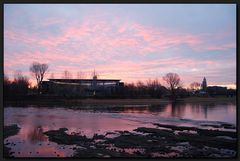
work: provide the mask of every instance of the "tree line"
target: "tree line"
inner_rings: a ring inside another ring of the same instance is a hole
[[[124,84],[125,85],[112,94],[118,97],[131,98],[139,98],[146,97],[155,98],[168,97],[172,99],[176,99],[178,97],[185,97],[190,95],[201,90],[201,84],[197,82],[190,83],[190,89],[183,88],[183,83],[180,77],[177,73],[168,73],[162,77],[163,81],[167,84],[164,86],[160,83],[159,79],[150,80],[150,79],[144,82],[142,81],[137,81],[136,83],[132,83]],[[14,75],[14,79],[12,81],[4,74],[4,97],[27,96],[25,95],[37,93],[39,96],[41,93],[41,86],[42,82],[46,75],[49,69],[49,64],[43,64],[35,62],[30,65],[29,70],[31,74],[36,80],[36,86],[30,88],[30,83],[28,78],[21,73],[21,71],[16,71]],[[71,79],[72,75],[69,71],[65,70],[63,73],[63,79]],[[78,71],[78,78],[83,78],[84,74]],[[49,78],[54,78],[53,73]]]
[[[33,62],[30,67],[29,70],[31,74],[36,80],[37,84],[35,87],[31,88],[30,87],[30,82],[28,77],[24,76],[23,76],[21,71],[17,71],[15,72],[13,81],[9,81],[11,80],[5,75],[4,76],[4,86],[3,90],[4,94],[4,97],[8,97],[25,96],[29,94],[30,93],[36,93],[40,94],[41,90],[41,86],[43,79],[45,76],[48,69],[48,64],[41,64],[37,62]]]

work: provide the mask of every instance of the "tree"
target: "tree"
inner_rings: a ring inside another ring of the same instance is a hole
[[[4,74],[4,79],[3,86],[4,84],[3,89],[3,93],[4,97],[6,97],[10,96],[11,92],[10,91],[11,86],[11,82],[6,74]]]
[[[145,86],[143,82],[139,80],[136,82],[136,88],[138,96],[143,96],[145,93]]]
[[[159,80],[156,78],[157,79],[153,80],[150,79],[146,81],[147,83],[147,90],[150,96],[153,97],[157,98],[161,97],[161,96],[164,92],[161,84]]]
[[[197,82],[194,82],[190,84],[190,87],[193,91],[201,89],[200,88],[201,84]]]
[[[30,71],[32,75],[36,78],[38,90],[38,94],[40,94],[41,86],[43,79],[48,69],[49,68],[47,64],[41,64],[37,62],[33,62],[31,66],[30,67]]]
[[[77,73],[77,79],[82,79],[86,77],[85,75],[86,74],[80,71],[78,72]]]
[[[20,70],[16,70],[18,71],[15,71],[14,75],[14,79],[11,85],[12,89],[12,93],[14,93],[14,95],[27,95],[29,86],[30,85],[29,80],[26,76],[23,76],[21,71]]]
[[[72,78],[72,74],[68,71],[66,69],[63,73],[63,77],[61,78],[66,79],[71,79]]]
[[[128,83],[130,84],[125,84],[124,88],[125,92],[125,94],[127,97],[131,97],[131,98],[136,96],[136,87],[134,83]]]
[[[171,92],[172,99],[176,99],[176,90],[183,85],[181,85],[181,81],[179,75],[175,73],[167,73],[163,78],[163,80],[167,83],[168,87]]]
[[[7,75],[5,73],[4,75],[4,84],[10,84],[11,83]]]

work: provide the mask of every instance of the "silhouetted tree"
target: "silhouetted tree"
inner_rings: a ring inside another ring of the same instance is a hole
[[[72,78],[72,74],[68,71],[66,69],[63,73],[63,74],[62,78],[65,79],[71,79]]]
[[[4,81],[3,86],[4,84],[3,91],[4,97],[6,97],[10,96],[10,94],[11,82],[8,77],[8,76],[4,74]]]
[[[190,94],[188,90],[184,88],[180,87],[179,86],[176,90],[176,95],[182,98],[190,96]]]
[[[29,81],[27,77],[22,75],[22,72],[18,70],[19,71],[15,71],[14,78],[14,79],[11,86],[12,88],[12,94],[17,95],[27,95],[29,86],[30,85]]]
[[[176,97],[176,89],[180,87],[181,87],[181,81],[179,75],[175,73],[167,73],[163,78],[163,80],[167,83],[168,87],[171,92],[172,99],[174,99],[175,101]]]
[[[195,91],[200,89],[201,85],[201,84],[197,82],[194,82],[190,84],[190,87],[192,91]]]
[[[140,96],[144,96],[146,93],[146,88],[143,82],[139,80],[140,81],[137,81],[136,85],[137,95]]]
[[[31,66],[30,67],[30,71],[32,75],[36,78],[38,90],[38,94],[40,94],[41,86],[43,79],[48,69],[49,68],[47,64],[41,64],[37,62],[33,62]]]
[[[24,96],[28,94],[29,88],[30,83],[29,82],[28,78],[25,76],[23,76],[21,71],[15,71],[14,75],[14,79],[12,82],[5,74],[4,77],[4,88],[3,86],[4,97],[7,98],[18,96]]]
[[[147,88],[148,94],[152,97],[158,98],[162,96],[163,93],[165,93],[165,91],[163,91],[163,87],[158,79],[153,80],[153,81],[150,79],[149,79],[146,84],[147,84]]]
[[[125,94],[126,96],[131,98],[136,97],[136,92],[137,94],[136,89],[137,89],[134,83],[128,83],[130,84],[125,84],[124,91],[125,89]]]
[[[80,71],[78,72],[77,73],[77,79],[82,79],[86,77],[85,75],[86,74]]]

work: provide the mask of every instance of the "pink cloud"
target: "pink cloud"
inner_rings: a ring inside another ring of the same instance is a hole
[[[208,61],[210,60],[198,62],[199,61],[194,61],[190,59],[176,58],[168,59],[157,60],[142,62],[134,62],[129,60],[123,61],[117,60],[113,60],[106,64],[97,65],[95,69],[99,75],[99,78],[103,78],[120,79],[125,82],[136,82],[140,80],[144,81],[148,79],[159,78],[161,79],[163,75],[169,72],[175,72],[179,74],[186,87],[189,84],[194,81],[202,81],[202,76],[208,76],[210,73],[206,74],[204,70],[200,69],[197,71],[190,71],[189,69],[193,68],[197,68],[198,65],[202,65],[206,66],[209,70],[212,76],[218,76],[220,75],[214,72],[219,72],[218,70],[214,71],[210,67],[214,65],[219,64],[219,62],[212,61]],[[51,62],[50,65],[50,70],[46,78],[49,78],[51,73],[54,73],[54,78],[62,78],[63,71],[68,70],[72,74],[73,78],[77,78],[77,72],[81,71],[87,75],[87,78],[91,78],[91,74],[95,66],[90,66],[84,69],[77,66],[71,66],[70,64],[60,65],[55,65],[51,70]],[[35,83],[34,78],[30,77],[34,85]],[[29,72],[23,72],[23,74],[29,75]],[[41,53],[36,53],[36,55],[41,55]],[[28,63],[28,61],[24,62],[21,63]],[[9,71],[6,72],[9,73]]]
[[[204,41],[207,35],[196,35],[189,33],[179,33],[170,29],[145,26],[134,22],[114,21],[110,23],[103,20],[90,19],[86,19],[80,23],[74,22],[70,25],[66,25],[58,36],[47,35],[44,39],[39,35],[26,32],[17,32],[9,29],[5,29],[4,34],[4,40],[10,40],[16,43],[23,43],[28,46],[29,50],[12,53],[5,51],[4,56],[4,67],[9,70],[18,65],[29,66],[31,62],[36,61],[42,62],[50,64],[51,73],[54,73],[55,77],[61,77],[63,71],[68,70],[73,73],[80,71],[89,72],[95,68],[101,74],[100,77],[107,78],[120,78],[126,81],[134,81],[151,77],[160,77],[167,72],[174,72],[187,73],[193,75],[197,75],[196,70],[189,71],[189,69],[196,69],[201,65],[210,68],[219,65],[219,62],[207,60],[198,62],[187,58],[176,57],[167,59],[158,59],[150,61],[144,61],[140,62],[128,60],[116,60],[116,56],[122,55],[122,57],[131,55],[136,56],[146,56],[153,53],[163,53],[163,51],[177,47],[182,44],[186,44],[194,50],[202,51],[205,50],[223,50],[236,47],[235,44],[227,44],[222,46],[218,46],[214,44],[205,44]],[[47,26],[59,22],[54,19],[50,19],[43,24]],[[183,80],[192,80],[196,77],[183,74]],[[39,51],[34,47],[42,47],[45,51]],[[104,62],[98,65],[97,61]],[[162,74],[156,74],[157,71]]]
[[[173,31],[170,31],[163,29],[143,26],[139,24],[135,23],[131,24],[131,31],[127,32],[126,28],[127,24],[122,23],[112,25],[104,21],[97,21],[89,20],[79,24],[74,24],[69,27],[66,27],[63,31],[59,36],[48,36],[44,39],[36,35],[32,35],[27,33],[17,33],[13,31],[7,31],[5,35],[6,39],[11,39],[16,41],[20,41],[30,45],[35,44],[46,48],[55,47],[66,44],[71,44],[71,47],[76,48],[87,47],[92,49],[86,49],[91,51],[84,51],[87,53],[92,51],[98,54],[99,49],[103,49],[109,53],[121,51],[121,54],[126,53],[130,51],[137,54],[149,54],[149,52],[160,52],[168,48],[185,43],[191,46],[196,45],[200,42],[199,38],[193,35],[189,34],[178,34],[176,33],[168,34]],[[116,32],[112,32],[117,25]]]

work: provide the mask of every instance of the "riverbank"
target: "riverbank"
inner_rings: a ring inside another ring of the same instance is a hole
[[[81,100],[81,103],[84,105],[94,105],[105,104],[112,105],[116,104],[121,105],[156,105],[161,104],[172,103],[173,101],[166,98],[161,98],[163,99],[87,99]],[[177,100],[176,102],[191,103],[196,103],[213,102],[236,102],[236,98],[220,97],[204,97],[206,98],[200,97],[189,97],[187,98],[182,98]]]
[[[42,106],[53,106],[58,105],[67,106],[71,106],[98,105],[158,105],[163,104],[174,103],[173,101],[167,98],[155,99],[148,98],[148,99],[142,98],[144,99],[96,99],[92,98],[84,99],[64,98],[49,98],[45,97],[45,98],[22,99],[14,100],[4,100],[4,106],[27,106],[31,105]],[[228,102],[232,103],[236,103],[236,97],[189,97],[185,98],[182,98],[177,100],[176,102],[189,103],[224,103]]]

